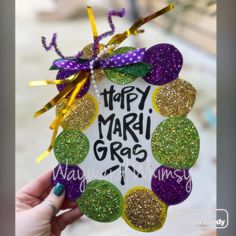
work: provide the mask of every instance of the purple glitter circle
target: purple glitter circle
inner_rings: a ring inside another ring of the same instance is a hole
[[[56,78],[58,80],[62,80],[67,78],[74,74],[76,72],[71,71],[63,70],[62,69],[58,71]],[[79,99],[77,98],[81,98],[88,92],[90,85],[90,79],[88,79],[85,84],[81,90],[77,95],[76,98]],[[57,88],[59,92],[63,90],[66,86],[66,84],[60,84],[62,85],[57,85]],[[67,95],[67,98],[71,96],[69,95]]]
[[[180,203],[187,199],[190,194],[192,190],[192,180],[188,170],[186,169],[177,169],[171,168],[164,166],[160,166],[160,167],[156,169],[152,178],[151,182],[151,186],[152,190],[162,201],[168,205],[175,205]]]
[[[57,183],[61,183],[65,188],[65,198],[68,200],[73,201],[77,199],[81,196],[85,189],[87,182],[84,176],[83,170],[77,166],[73,165],[59,164],[54,168],[53,173],[52,180],[52,184],[54,187]]]
[[[153,67],[150,73],[147,74],[144,78],[145,81],[151,84],[158,85],[162,85],[168,83],[177,78],[182,67],[183,63],[183,59],[182,55],[177,48],[170,44],[158,44],[153,46],[146,51],[144,56],[143,61],[149,64]]]

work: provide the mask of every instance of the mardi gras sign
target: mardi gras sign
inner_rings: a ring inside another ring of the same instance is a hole
[[[50,69],[58,71],[56,80],[31,82],[31,86],[55,84],[60,92],[40,110],[35,113],[35,117],[41,115],[56,105],[56,117],[50,126],[53,131],[51,143],[48,149],[37,158],[38,162],[42,161],[52,149],[59,164],[53,171],[52,186],[59,182],[65,186],[67,200],[76,200],[79,208],[88,218],[101,222],[111,222],[122,216],[126,223],[136,230],[148,232],[160,229],[165,223],[168,207],[182,202],[191,194],[192,184],[189,170],[196,162],[199,152],[199,136],[194,124],[186,117],[192,108],[196,97],[196,89],[188,82],[178,77],[183,64],[183,57],[179,50],[171,44],[163,43],[155,45],[150,48],[118,47],[129,35],[136,35],[145,31],[139,29],[142,25],[172,9],[172,4],[147,17],[141,18],[123,33],[114,35],[115,27],[112,20],[113,16],[123,17],[125,13],[124,8],[120,11],[108,10],[108,20],[111,30],[98,36],[94,15],[90,6],[87,9],[95,42],[86,46],[74,56],[65,57],[57,45],[55,33],[49,45],[42,36],[42,45],[47,50],[54,49],[59,58],[54,61]],[[101,39],[112,36],[107,45],[102,44]],[[59,126],[64,130],[58,135]]]

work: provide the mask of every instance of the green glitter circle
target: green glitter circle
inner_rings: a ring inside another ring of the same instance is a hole
[[[89,141],[88,139],[81,131],[77,130],[63,130],[56,139],[54,149],[54,153],[56,157],[59,162],[60,163],[72,165],[76,165],[82,162],[86,157],[89,151]]]
[[[152,152],[155,159],[160,163],[169,167],[177,168],[181,169],[190,168],[194,165],[198,157],[200,145],[200,141],[198,133],[194,125],[190,120],[185,117],[180,116],[178,117],[172,117],[167,119],[160,123],[153,133],[151,142]]]
[[[108,69],[104,70],[106,77],[113,82],[117,84],[124,85],[130,83],[136,79],[136,77],[132,75],[121,73],[111,69]],[[122,54],[131,51],[136,49],[132,47],[122,47],[117,49],[110,55]]]
[[[122,214],[123,210],[123,197],[121,193],[116,186],[107,181],[103,180],[94,180],[90,182],[86,187],[85,191],[82,195],[77,201],[78,206],[81,212],[89,218],[99,222],[110,222],[114,221],[119,218]]]

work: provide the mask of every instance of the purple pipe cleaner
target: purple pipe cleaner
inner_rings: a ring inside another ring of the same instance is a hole
[[[42,36],[41,39],[42,44],[43,48],[47,51],[51,50],[53,47],[58,56],[64,59],[76,59],[80,58],[83,54],[83,51],[79,51],[74,57],[65,57],[60,50],[57,45],[57,35],[58,34],[54,33],[52,38],[51,41],[47,47],[46,38],[47,37]]]
[[[41,39],[42,45],[45,49],[47,51],[51,50],[53,47],[58,56],[62,57],[60,58],[65,58],[65,57],[61,52],[57,45],[56,38],[57,40],[57,35],[58,34],[54,33],[51,41],[49,45],[50,46],[47,46],[46,39],[46,37],[42,36]]]
[[[95,40],[93,47],[93,52],[95,56],[99,43],[102,39],[107,37],[113,35],[115,31],[115,27],[113,22],[112,20],[112,16],[116,16],[123,17],[125,14],[125,10],[124,7],[121,11],[109,10],[107,14],[107,19],[111,30],[104,33],[98,36]],[[60,50],[57,45],[57,41],[56,43],[57,38],[57,34],[55,33],[54,33],[50,43],[47,46],[46,37],[42,36],[41,39],[42,45],[45,50],[48,51],[54,48],[54,49],[58,56],[64,59],[76,59],[80,58],[83,54],[83,53],[84,52],[80,51],[73,57],[65,57]]]
[[[111,30],[104,33],[98,36],[95,40],[93,47],[93,51],[94,55],[95,55],[99,45],[99,43],[102,39],[107,37],[113,35],[115,31],[115,26],[112,20],[112,16],[114,16],[123,17],[125,14],[125,9],[123,8],[122,10],[118,11],[113,10],[109,10],[107,13],[107,18],[109,25],[111,29]]]

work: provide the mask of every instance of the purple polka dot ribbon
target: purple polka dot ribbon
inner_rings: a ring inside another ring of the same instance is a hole
[[[139,48],[123,54],[118,54],[105,59],[101,59],[95,62],[94,67],[94,69],[104,69],[124,66],[138,63],[142,61],[145,53],[145,48]],[[82,70],[89,70],[90,62],[92,60],[94,60],[94,58],[91,59],[85,62],[82,62],[78,60],[72,59],[60,59],[55,61],[52,66],[53,69],[61,69],[69,71],[74,71],[75,73]]]

